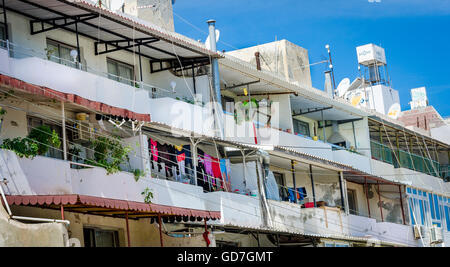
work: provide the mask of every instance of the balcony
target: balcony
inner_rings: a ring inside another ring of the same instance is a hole
[[[18,158],[14,152],[6,150],[0,150],[0,175],[8,181],[4,192],[9,195],[65,195],[76,194],[120,200],[124,200],[144,203],[144,198],[142,194],[148,187],[153,193],[152,203],[169,206],[200,210],[206,210],[206,204],[203,198],[203,188],[165,180],[153,179],[147,176],[136,181],[133,173],[123,172],[107,175],[106,169],[84,165],[82,169],[71,167],[78,164],[51,158],[38,156],[34,159]]]
[[[171,91],[167,90],[140,82],[128,80],[91,68],[85,65],[48,55],[41,51],[36,51],[32,49],[19,46],[9,42],[0,41],[2,44],[0,50],[0,73],[10,76],[28,83],[49,88],[64,93],[77,95],[86,99],[106,104],[111,106],[128,110],[141,114],[150,114],[151,99],[171,95]]]
[[[436,161],[411,153],[398,149],[392,149],[385,145],[378,143],[374,141],[371,141],[371,145],[372,157],[377,160],[390,164],[394,165],[395,168],[404,168],[437,177],[445,177],[444,174],[446,174],[445,167],[441,168],[441,165]]]
[[[269,213],[268,220],[270,226],[266,226],[261,215],[261,206],[258,198],[236,194],[223,192],[208,193],[208,204],[210,209],[217,210],[221,210],[222,218],[218,224],[251,228],[256,229],[272,229],[276,231],[283,232],[298,233],[310,235],[318,235],[324,237],[360,238],[374,242],[380,242],[380,241],[410,246],[421,246],[420,240],[415,240],[411,226],[385,222],[377,222],[376,220],[361,216],[349,215],[338,209],[325,207],[300,209],[298,205],[290,203],[268,200]]]
[[[353,215],[349,215],[348,218],[349,229],[349,233],[353,236],[365,237],[383,241],[393,243],[401,244],[409,246],[421,246],[421,241],[414,239],[413,229],[411,226],[392,223],[384,222],[378,222],[374,219]]]

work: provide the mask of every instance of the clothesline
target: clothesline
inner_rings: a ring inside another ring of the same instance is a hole
[[[151,161],[152,169],[156,169],[160,172],[164,170],[166,177],[174,177],[178,180],[182,180],[189,176],[192,183],[192,177],[198,178],[198,182],[206,189],[205,186],[206,184],[211,191],[211,185],[208,181],[212,180],[213,188],[221,188],[230,191],[230,180],[229,171],[227,167],[227,160],[223,159],[221,160],[205,153],[199,148],[199,154],[195,166],[198,168],[196,173],[191,174],[193,167],[193,159],[191,155],[190,145],[185,145],[177,146],[170,143],[162,144],[152,138],[149,138],[149,144],[151,156]]]

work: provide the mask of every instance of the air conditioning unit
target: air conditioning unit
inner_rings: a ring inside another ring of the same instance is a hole
[[[440,228],[435,225],[430,228],[430,243],[433,244],[438,244],[443,242],[442,231]]]
[[[80,122],[76,122],[73,126],[73,135],[72,137],[74,142],[87,142],[94,138],[94,128],[92,124],[90,123],[84,122],[78,121]]]
[[[414,225],[414,238],[417,239],[415,240],[420,239],[424,237],[424,227],[420,225]]]

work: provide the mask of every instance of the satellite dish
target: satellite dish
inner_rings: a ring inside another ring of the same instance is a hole
[[[346,78],[342,80],[338,86],[336,91],[337,91],[338,98],[339,97],[343,97],[348,90],[351,84],[349,78]]]
[[[397,119],[399,116],[401,112],[401,107],[399,103],[394,103],[396,104],[393,104],[389,110],[387,115],[391,118],[393,119]]]
[[[211,50],[211,42],[210,38],[211,39],[209,35],[206,40],[205,45],[207,48]],[[217,28],[215,31],[216,39],[216,44],[219,40],[220,36],[220,32]]]

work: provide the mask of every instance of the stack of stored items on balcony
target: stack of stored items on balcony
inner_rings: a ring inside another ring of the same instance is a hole
[[[194,165],[192,151],[190,145],[175,145],[167,143],[162,143],[150,138],[149,142],[151,157],[151,163],[152,169],[158,173],[162,173],[166,179],[171,179],[188,184],[197,185],[203,187],[205,191],[229,191],[230,183],[229,160],[216,158],[206,153],[201,149],[196,150],[198,154],[197,161],[197,174],[194,176]],[[195,180],[197,178],[197,184]]]

